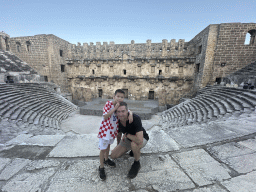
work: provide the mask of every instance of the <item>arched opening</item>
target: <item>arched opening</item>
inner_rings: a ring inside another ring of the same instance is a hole
[[[16,44],[17,52],[21,52],[21,44],[18,42],[16,42]]]
[[[98,89],[98,93],[100,98],[101,98],[103,93],[102,89]]]
[[[6,51],[10,51],[9,42],[9,38],[7,36],[5,39]]]
[[[245,39],[245,43],[243,44],[248,45],[254,45],[256,41],[255,42],[256,30],[254,29],[253,29],[249,31],[248,32],[246,35]]]
[[[153,101],[154,97],[154,91],[149,91],[148,99],[152,99]]]
[[[31,43],[28,41],[26,41],[26,48],[29,53],[31,49]]]

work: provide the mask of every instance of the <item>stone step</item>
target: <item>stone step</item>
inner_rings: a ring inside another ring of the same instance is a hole
[[[39,111],[33,121],[33,124],[38,125],[39,123],[39,121],[42,115]]]
[[[28,119],[29,124],[30,123],[34,123],[34,120],[38,114],[37,112],[33,111],[33,112]]]
[[[43,126],[44,124],[44,120],[46,117],[43,113],[39,119],[39,125]]]
[[[23,109],[24,108],[18,107],[16,111],[15,112],[11,114],[10,119],[13,120],[18,120],[18,117]]]
[[[222,115],[226,114],[227,113],[227,109],[225,107],[223,103],[217,102],[214,104],[218,107],[219,111],[219,114]]]
[[[208,119],[208,111],[204,108],[199,109],[201,110],[203,119],[202,118],[202,122],[206,122]]]
[[[244,95],[240,95],[236,96],[242,99],[245,100],[246,100],[248,105],[252,105],[250,106],[255,108],[256,106],[256,97],[251,97],[253,96],[246,94],[242,94]]]
[[[209,106],[213,109],[213,114],[216,118],[217,117],[220,115],[220,110],[216,104],[214,103]]]
[[[7,103],[7,105],[5,105],[5,107],[0,110],[0,116],[4,117],[6,113],[14,107],[14,105]]]
[[[204,118],[204,114],[203,114],[202,110],[198,110],[196,111],[197,117],[196,122],[201,122],[199,123],[203,122]]]
[[[224,104],[225,107],[228,113],[230,113],[234,111],[235,109],[235,108],[231,102],[227,100],[227,98],[221,94],[217,93],[212,93],[212,96],[216,98],[218,98],[220,103]]]
[[[237,102],[238,101],[233,98],[227,98],[226,101],[229,101],[233,106],[236,111],[243,111],[244,108],[243,107],[241,103]]]
[[[191,102],[187,103],[187,104],[191,110],[192,112],[197,110],[197,108],[191,103],[193,102]]]
[[[43,124],[45,127],[49,127],[48,120],[49,122],[49,119],[46,115],[43,122]]]
[[[210,106],[206,106],[205,109],[206,109],[208,114],[207,117],[208,119],[212,119],[210,118],[214,117],[214,113],[212,108]]]
[[[9,118],[14,112],[15,114],[15,111],[19,109],[19,106],[12,105],[14,106],[10,108],[9,109],[3,116],[5,118]]]
[[[30,110],[28,110],[24,115],[22,118],[23,123],[24,122],[28,122],[29,117],[34,113],[36,113],[34,111]]]
[[[5,108],[10,104],[6,102],[3,102],[0,106],[0,114],[1,116],[1,111],[4,110],[5,110]]]

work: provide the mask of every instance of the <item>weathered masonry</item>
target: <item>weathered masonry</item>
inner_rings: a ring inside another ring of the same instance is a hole
[[[20,58],[25,61],[37,71],[47,81],[54,82],[60,86],[62,92],[69,92],[73,94],[73,99],[83,101],[88,101],[95,97],[111,98],[115,89],[122,88],[126,93],[126,97],[130,99],[141,100],[154,99],[159,100],[160,106],[177,104],[182,97],[190,97],[200,88],[216,83],[220,83],[226,76],[250,64],[256,60],[256,42],[255,38],[256,30],[256,23],[224,23],[210,25],[203,30],[191,40],[186,42],[182,39],[177,41],[173,39],[169,41],[165,39],[160,43],[152,43],[150,39],[143,43],[137,44],[132,40],[130,44],[119,44],[103,42],[103,44],[97,41],[95,46],[93,43],[84,43],[72,44],[53,35],[37,35],[29,37],[19,37],[11,38],[6,35],[1,35],[0,45],[2,49],[11,51]]]

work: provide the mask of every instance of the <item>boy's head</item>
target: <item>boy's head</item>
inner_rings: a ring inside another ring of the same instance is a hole
[[[125,95],[125,92],[121,89],[117,89],[115,92],[115,96],[117,93],[121,93]]]
[[[125,92],[121,89],[117,89],[115,92],[115,94],[113,98],[115,103],[119,102],[119,103],[123,101],[125,96]]]

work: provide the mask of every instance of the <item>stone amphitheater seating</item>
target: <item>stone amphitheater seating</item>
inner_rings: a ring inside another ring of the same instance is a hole
[[[51,92],[38,83],[19,83],[15,84],[0,84],[0,117],[5,118],[12,120],[21,121],[25,123],[29,123],[46,127],[56,128],[59,129],[61,121],[67,118],[69,114],[77,110],[77,107],[73,104],[56,93]]]
[[[217,86],[210,86],[202,89],[198,92],[197,96],[192,99],[183,102],[167,110],[162,113],[162,121],[167,127],[171,128],[189,125],[196,123],[202,123],[218,119],[224,117],[228,117],[234,115],[239,115],[243,113],[250,113],[255,110],[256,104],[256,91],[252,90],[247,90],[236,88]]]
[[[5,71],[20,72],[29,71],[31,75],[32,74],[36,74],[36,71],[30,67],[27,63],[22,61],[16,56],[11,53],[12,52],[0,50],[0,68],[4,69]]]

